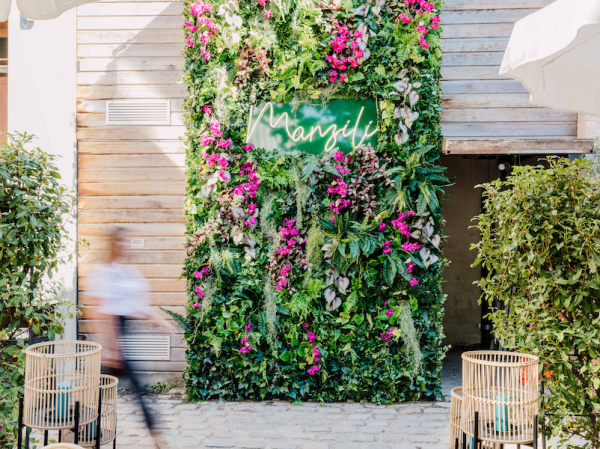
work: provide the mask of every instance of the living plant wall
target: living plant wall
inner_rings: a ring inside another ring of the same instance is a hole
[[[186,203],[188,248],[184,271],[188,281],[187,317],[172,314],[184,329],[188,345],[185,378],[191,399],[284,397],[294,400],[393,402],[440,396],[443,300],[441,277],[443,269],[440,197],[448,181],[438,163],[442,139],[440,124],[440,2],[421,0],[231,0],[208,3],[184,1],[185,57],[184,80],[188,87],[186,127],[188,177]],[[256,129],[286,126],[261,140],[249,138]],[[331,117],[351,117],[344,126],[332,124]],[[360,118],[367,116],[371,104],[370,129]],[[365,107],[352,116],[353,103]]]

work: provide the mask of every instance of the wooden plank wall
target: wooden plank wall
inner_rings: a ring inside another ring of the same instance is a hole
[[[152,287],[151,301],[154,308],[160,306],[180,312],[184,312],[185,296],[185,280],[177,280],[181,273],[181,263],[185,256],[184,245],[185,220],[182,213],[185,185],[184,148],[178,140],[184,133],[182,103],[185,96],[185,86],[177,83],[183,62],[180,52],[183,40],[180,2],[100,0],[77,8],[77,55],[80,67],[77,90],[78,106],[77,111],[79,222],[79,237],[90,241],[89,250],[84,251],[79,262],[79,303],[93,307],[85,293],[85,279],[93,264],[106,256],[107,244],[106,233],[114,226],[125,226],[133,237],[144,238],[145,249],[128,252],[127,262],[138,268],[148,279]],[[145,99],[171,99],[171,126],[105,126],[106,99]],[[184,367],[184,344],[179,336],[171,339],[171,362],[137,362],[137,369],[152,371],[182,371]],[[141,320],[134,323],[140,333],[152,333],[153,329],[148,322]],[[80,334],[90,332],[90,323],[82,319],[79,325]]]
[[[442,15],[444,60],[442,70],[444,95],[442,117],[442,131],[448,140],[469,139],[575,139],[577,135],[577,114],[544,108],[534,108],[529,105],[529,94],[518,81],[507,79],[498,74],[507,44],[515,22],[549,4],[555,0],[446,0]]]

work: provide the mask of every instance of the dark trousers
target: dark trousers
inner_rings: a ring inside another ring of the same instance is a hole
[[[123,357],[122,367],[118,369],[105,367],[102,369],[107,374],[119,377],[119,379],[128,379],[132,387],[133,392],[143,412],[147,427],[152,431],[155,427],[155,420],[142,395],[143,391],[139,381],[133,371],[132,372],[131,362]],[[118,323],[119,337],[127,334],[127,318],[122,316],[117,316]]]

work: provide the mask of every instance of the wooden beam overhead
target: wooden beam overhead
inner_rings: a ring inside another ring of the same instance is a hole
[[[565,154],[588,154],[593,152],[594,142],[592,139],[544,139],[536,140],[532,139],[516,140],[482,140],[445,140],[443,146],[442,153],[446,155],[465,155],[522,154],[542,155]]]

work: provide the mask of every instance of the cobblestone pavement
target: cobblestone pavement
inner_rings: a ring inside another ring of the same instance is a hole
[[[407,403],[384,406],[370,404],[348,403],[321,404],[311,402],[297,405],[281,401],[247,402],[220,402],[186,403],[181,396],[170,394],[157,396],[150,401],[160,420],[159,426],[169,444],[169,449],[197,448],[334,449],[415,449],[419,448],[438,449],[448,449],[449,421],[449,402],[429,402]],[[119,396],[117,449],[144,449],[153,447],[139,411],[132,395]]]

